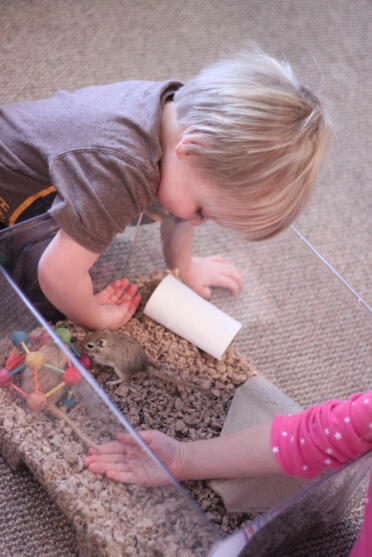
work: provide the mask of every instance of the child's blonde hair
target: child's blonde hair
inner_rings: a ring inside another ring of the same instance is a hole
[[[310,196],[315,178],[323,157],[329,134],[329,125],[319,100],[306,88],[298,83],[290,66],[259,51],[251,51],[208,67],[177,91],[174,98],[178,123],[190,140],[183,147],[183,151],[193,155],[198,169],[220,186],[218,190],[218,201],[213,208],[211,216],[222,225],[244,232],[249,239],[257,240],[269,237],[288,226],[302,209]]]

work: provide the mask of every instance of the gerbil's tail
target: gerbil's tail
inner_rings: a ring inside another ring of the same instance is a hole
[[[171,376],[165,373],[163,373],[151,366],[147,370],[149,374],[157,378],[170,382],[179,386],[185,387],[189,388],[193,390],[197,390],[203,393],[212,398],[216,398],[210,390],[202,387],[199,385],[186,381],[182,379]]]

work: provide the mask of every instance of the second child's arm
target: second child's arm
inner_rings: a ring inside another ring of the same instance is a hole
[[[270,439],[271,423],[266,423],[213,439],[184,442],[178,441],[158,431],[153,430],[140,432],[141,436],[151,449],[176,478],[181,481],[211,478],[234,478],[284,473],[272,453]],[[151,486],[167,485],[170,479],[143,450],[132,436],[126,433],[118,433],[115,440],[89,450],[89,456],[85,458],[84,464],[92,472],[105,475],[110,478],[120,482]]]
[[[365,393],[355,393],[346,400],[330,400],[293,415],[277,415],[271,423],[257,424],[237,432],[206,440],[180,442],[158,431],[144,431],[139,434],[178,480],[188,480],[261,476],[285,473],[306,478],[313,478],[327,468],[336,469],[372,449],[372,391]],[[168,484],[170,480],[129,434],[118,433],[115,440],[90,449],[84,463],[92,472],[105,475],[117,481],[152,486]]]
[[[271,445],[271,423],[255,424],[245,429],[219,437],[206,440],[201,440],[183,443],[181,447],[181,457],[184,479],[227,478],[241,478],[255,476],[263,476],[283,473],[282,469],[272,452]]]
[[[132,285],[125,279],[116,281],[110,285],[101,293],[94,295],[93,286],[89,271],[99,256],[76,242],[64,231],[60,230],[48,246],[40,259],[38,270],[38,276],[41,289],[52,304],[74,322],[92,329],[101,328],[116,329],[129,320],[134,313],[140,301],[140,297],[136,295],[136,287]]]

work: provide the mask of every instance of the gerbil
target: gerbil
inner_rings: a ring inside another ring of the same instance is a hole
[[[150,364],[142,347],[139,343],[127,335],[119,331],[114,332],[106,330],[98,330],[87,334],[83,340],[83,349],[97,363],[103,365],[112,367],[119,378],[112,381],[108,381],[107,384],[113,385],[128,381],[138,372],[145,371],[153,376],[173,383],[180,386],[187,387],[200,390],[209,395],[209,391],[199,386],[171,376],[163,373]]]

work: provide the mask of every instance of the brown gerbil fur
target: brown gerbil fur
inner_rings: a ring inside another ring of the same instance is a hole
[[[151,375],[160,379],[171,382],[179,386],[200,390],[209,396],[212,396],[210,392],[202,387],[171,376],[160,371],[150,363],[141,345],[129,336],[119,331],[114,332],[102,329],[87,334],[82,342],[83,350],[97,363],[106,366],[112,367],[119,378],[106,383],[112,385],[123,383],[123,381],[129,382],[134,375],[139,372],[145,371]]]

